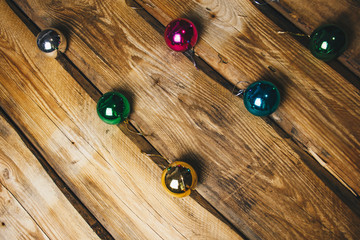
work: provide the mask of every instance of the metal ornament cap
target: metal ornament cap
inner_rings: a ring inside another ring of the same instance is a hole
[[[97,104],[97,112],[100,119],[104,122],[108,124],[114,124],[112,125],[118,124],[122,122],[129,116],[130,110],[130,106],[129,102],[126,97],[122,94],[118,92],[107,92],[100,98]]]
[[[37,35],[36,42],[38,47],[41,51],[45,53],[45,55],[52,58],[56,58],[58,56],[58,52],[65,52],[67,47],[67,41],[63,34],[58,30],[54,28],[49,28],[42,31]]]
[[[269,115],[275,111],[278,107],[280,103],[280,94],[277,88],[273,83],[266,81],[257,81],[248,86],[244,94],[243,101],[244,99],[244,104],[247,110],[251,113],[256,116],[265,116]]]
[[[161,179],[162,185],[166,191],[168,193],[172,196],[181,198],[190,195],[191,191],[194,190],[198,180],[197,175],[193,167],[188,164],[188,163],[180,161],[176,161],[172,163],[163,171]]]

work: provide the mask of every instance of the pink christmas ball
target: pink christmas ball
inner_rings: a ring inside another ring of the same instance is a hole
[[[166,43],[171,49],[175,51],[182,52],[192,49],[196,43],[198,38],[198,32],[195,26],[190,20],[182,18],[179,18],[172,21],[167,25],[164,36]]]

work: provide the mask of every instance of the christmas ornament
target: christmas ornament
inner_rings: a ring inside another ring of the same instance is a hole
[[[284,31],[278,31],[277,34],[289,34],[291,35],[310,38],[309,48],[312,54],[317,58],[324,61],[330,61],[336,58],[342,54],[346,50],[348,43],[347,36],[345,32],[335,25],[331,24],[327,24],[319,27],[313,31],[311,35],[308,35],[299,33],[295,33]]]
[[[37,35],[37,45],[39,49],[43,52],[49,57],[56,58],[58,54],[58,51],[63,52],[65,52],[67,46],[67,42],[66,39],[62,33],[58,30],[53,28],[49,28],[42,31]]]
[[[101,120],[108,124],[118,124],[126,120],[130,112],[130,106],[129,102],[125,96],[118,92],[108,92],[103,95],[99,100],[97,104],[97,113]]]
[[[310,37],[310,43],[309,48],[311,52],[315,57],[324,61],[329,61],[334,59],[341,55],[345,51],[347,47],[347,37],[344,31],[338,27],[334,25],[328,24],[329,25],[324,25],[314,30]]]
[[[175,161],[168,166],[163,172],[161,180],[163,186],[166,191],[171,195],[177,197],[183,197],[188,196],[195,187],[197,183],[197,175],[194,169],[188,164],[184,162],[180,161]]]
[[[197,42],[198,36],[198,32],[194,24],[190,20],[183,18],[179,18],[170,22],[167,26],[165,30],[164,36],[166,44],[173,50],[179,52],[183,52],[187,53],[196,68],[196,64],[193,57],[194,53],[193,48]]]
[[[257,81],[248,86],[245,90],[239,90],[236,96],[243,94],[244,105],[248,111],[254,115],[259,116],[265,116],[269,115],[275,111],[278,107],[280,103],[280,94],[276,86],[270,82],[266,81]]]
[[[189,20],[184,18],[180,18],[172,21],[167,25],[164,36],[166,44],[173,50],[175,51],[182,52],[192,49],[195,45],[197,41],[198,37],[198,33],[196,28],[194,24]]]

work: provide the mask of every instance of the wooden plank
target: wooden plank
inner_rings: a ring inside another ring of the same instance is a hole
[[[20,137],[1,115],[0,117],[0,173],[1,201],[1,212],[5,214],[0,214],[1,228],[5,231],[0,231],[0,237],[3,236],[3,239],[19,239],[23,238],[44,239],[100,239],[60,191],[44,170],[36,158],[30,151]]]
[[[360,123],[360,91],[322,61],[315,59],[305,47],[300,44],[289,35],[277,35],[279,28],[262,14],[250,1],[235,0],[225,1],[169,1],[153,0],[151,1],[138,1],[141,5],[161,22],[164,26],[174,18],[185,16],[195,21],[200,27],[201,37],[195,49],[200,56],[227,79],[234,84],[241,80],[252,82],[261,79],[270,79],[279,86],[282,96],[282,102],[279,109],[270,117],[294,139],[328,171],[358,197],[360,190],[360,170],[358,162],[360,161],[360,125],[352,123]],[[296,5],[307,5],[302,2]]]
[[[360,27],[358,23],[360,22],[360,2],[356,0],[346,0],[334,1],[318,0],[305,4],[295,0],[282,0],[280,1],[267,1],[271,6],[281,13],[304,32],[309,35],[319,26],[330,23],[339,25],[343,29],[346,31],[349,37],[349,45],[347,51],[345,51],[343,55],[338,58],[342,63],[360,77]]]
[[[56,186],[67,199],[76,210],[86,222],[101,239],[106,240],[112,240],[113,238],[109,233],[84,205],[64,182],[57,174],[43,157],[24,135],[17,127],[12,120],[8,117],[4,111],[0,107],[0,114],[17,132],[24,143],[27,147],[32,153],[39,162],[47,174],[55,184]]]
[[[34,46],[35,38],[9,9],[5,3],[1,0],[0,11],[4,19],[0,26],[2,39],[0,47],[0,59],[2,68],[0,72],[0,104],[24,132],[74,192],[116,239],[169,239],[194,239],[198,238],[213,239],[243,239],[238,234],[191,198],[175,199],[167,195],[159,182],[162,171],[152,160],[145,155],[115,126],[106,125],[96,116],[96,104],[80,86],[61,66],[56,60],[45,58]],[[20,42],[19,39],[28,39]]]
[[[0,181],[0,238],[3,239],[49,239],[44,233],[41,229],[26,211],[14,197],[2,184]]]
[[[89,78],[103,92],[119,89],[130,94],[133,105],[131,117],[147,135],[147,139],[165,156],[171,160],[185,158],[198,167],[201,176],[198,191],[203,196],[250,238],[344,238],[355,239],[359,234],[359,218],[302,162],[311,160],[295,144],[283,138],[262,119],[250,115],[241,104],[241,100],[231,97],[228,91],[201,72],[196,70],[184,56],[170,51],[163,42],[162,35],[157,32],[122,1],[102,2],[82,4],[71,2],[64,2],[56,7],[45,1],[40,4],[32,0],[18,3],[26,13],[42,28],[53,25],[58,25],[68,28],[71,39],[67,55]],[[22,120],[21,114],[14,114],[14,118]],[[228,32],[235,31],[232,27],[227,27]],[[187,2],[189,8],[195,3]],[[180,5],[179,10],[186,12]],[[202,9],[193,8],[195,12]]]

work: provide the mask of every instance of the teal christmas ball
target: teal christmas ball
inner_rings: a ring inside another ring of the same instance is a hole
[[[128,116],[130,112],[130,106],[129,102],[126,97],[122,94],[118,92],[108,92],[103,95],[99,100],[97,104],[97,113],[101,120],[108,124],[118,124],[124,121]]]
[[[265,116],[269,115],[275,111],[278,107],[280,103],[280,94],[277,88],[273,83],[266,81],[258,81],[251,84],[245,91],[243,101],[244,99],[244,104],[247,110],[254,115],[259,116]]]
[[[334,59],[341,55],[346,49],[348,44],[347,36],[345,32],[341,29],[335,25],[327,24],[329,25],[324,25],[314,30],[310,37],[310,41],[309,48],[311,52],[315,57],[324,61],[329,61]]]

